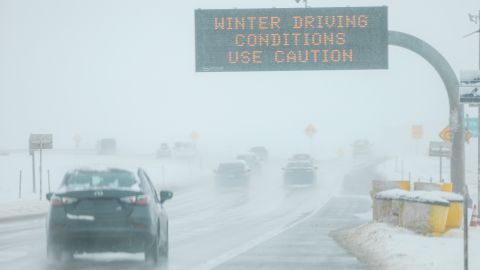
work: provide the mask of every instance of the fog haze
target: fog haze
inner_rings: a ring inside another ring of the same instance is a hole
[[[26,148],[29,133],[37,132],[54,133],[55,148],[74,148],[73,135],[80,134],[82,148],[93,148],[96,140],[103,137],[115,137],[124,151],[151,152],[162,142],[189,140],[189,134],[194,130],[200,134],[199,147],[215,152],[238,152],[252,145],[265,145],[285,155],[308,149],[308,141],[303,131],[309,123],[316,125],[315,150],[322,156],[333,156],[339,148],[347,150],[354,139],[367,138],[380,150],[390,152],[414,148],[410,133],[411,124],[425,125],[425,139],[420,143],[426,146],[429,140],[438,140],[438,132],[448,124],[448,101],[444,86],[433,68],[424,59],[404,49],[390,46],[389,70],[369,71],[324,71],[217,73],[195,73],[194,12],[195,8],[234,8],[303,7],[293,1],[151,1],[3,1],[0,6],[0,148]],[[388,5],[389,29],[413,34],[429,43],[442,53],[456,71],[478,68],[478,36],[462,37],[477,27],[467,17],[478,10],[478,1],[462,1],[462,6],[454,1],[355,1],[358,6]],[[312,0],[308,3],[313,7],[349,5],[353,2]]]

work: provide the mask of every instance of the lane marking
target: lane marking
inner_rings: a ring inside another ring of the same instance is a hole
[[[243,245],[239,247],[226,252],[219,256],[209,260],[195,267],[191,268],[193,270],[209,270],[221,265],[261,244],[273,238],[294,227],[308,219],[312,217],[319,211],[323,208],[323,206],[314,210],[308,214],[294,222],[289,225],[272,230],[266,233],[255,239],[250,241]]]

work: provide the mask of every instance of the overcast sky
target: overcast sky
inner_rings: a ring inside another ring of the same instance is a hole
[[[320,71],[221,73],[195,73],[194,12],[195,8],[243,8],[302,7],[293,0],[268,0],[136,1],[112,0],[72,1],[0,0],[0,148],[25,148],[30,132],[53,133],[57,148],[72,148],[72,137],[78,133],[82,138],[82,147],[91,148],[100,137],[117,137],[122,148],[131,150],[152,151],[162,142],[188,140],[191,130],[199,131],[201,144],[205,147],[238,151],[255,144],[265,145],[283,152],[304,151],[308,143],[303,131],[310,122],[319,130],[315,140],[317,151],[331,154],[340,148],[346,148],[355,138],[368,138],[381,148],[391,143],[396,147],[411,144],[410,129],[411,124],[423,124],[426,130],[424,143],[438,139],[438,132],[448,124],[448,100],[442,82],[431,66],[414,53],[395,47],[389,47],[389,70],[371,71]],[[469,21],[468,13],[478,13],[479,0],[445,1],[431,0],[349,1],[309,0],[311,7],[350,6],[388,6],[390,30],[401,31],[415,35],[431,44],[443,54],[457,73],[463,69],[478,69],[478,36],[461,37],[479,27]]]

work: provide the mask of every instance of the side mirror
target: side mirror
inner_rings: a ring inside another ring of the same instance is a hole
[[[160,203],[163,203],[168,200],[172,198],[173,196],[173,192],[169,191],[161,191],[160,194]]]
[[[46,194],[46,198],[49,202],[50,200],[53,195],[53,194],[54,193],[50,192]]]

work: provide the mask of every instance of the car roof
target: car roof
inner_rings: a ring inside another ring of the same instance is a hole
[[[232,160],[228,161],[220,162],[219,165],[235,164],[242,164],[246,166],[247,166],[247,163],[243,160]]]
[[[240,157],[252,157],[256,158],[258,156],[254,153],[250,152],[249,153],[245,153],[241,154],[238,155],[237,158]]]
[[[292,164],[303,164],[310,165],[314,166],[313,165],[312,161],[308,160],[292,160],[288,161],[287,165]]]
[[[80,172],[82,171],[87,172],[93,172],[91,171],[98,172],[103,172],[122,171],[126,171],[135,174],[141,169],[140,167],[130,166],[126,167],[114,166],[102,164],[94,164],[92,165],[82,166],[70,169],[67,173]]]

